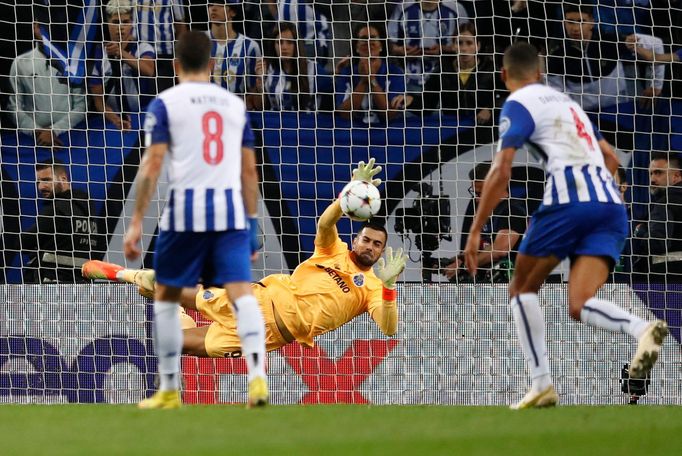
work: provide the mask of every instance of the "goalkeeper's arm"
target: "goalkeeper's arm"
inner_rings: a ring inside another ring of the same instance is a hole
[[[343,214],[338,197],[323,213],[318,222],[315,241],[315,245],[322,248],[332,245],[338,237],[338,233],[336,225]],[[371,158],[366,165],[363,160],[358,163],[358,167],[352,171],[352,180],[357,180],[370,182],[375,186],[379,186],[382,181],[378,178],[373,177],[383,169],[379,166],[374,167],[375,159]]]
[[[396,334],[398,324],[397,299],[397,294],[395,288],[395,283],[399,275],[405,267],[407,257],[400,248],[394,255],[391,247],[386,248],[386,259],[382,258],[377,262],[376,276],[382,281],[383,288],[382,293],[382,304],[371,311],[371,316],[385,335],[391,336]]]

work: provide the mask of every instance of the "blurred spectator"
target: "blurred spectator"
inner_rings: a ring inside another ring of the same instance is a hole
[[[297,27],[297,34],[304,43],[305,54],[310,58],[324,64],[332,54],[332,29],[327,17],[316,2],[303,0],[272,0],[267,2],[267,6],[272,17],[275,21],[294,23]]]
[[[509,197],[508,188],[503,198],[493,211],[492,215],[484,226],[481,232],[481,242],[478,255],[479,267],[475,281],[496,282],[508,282],[511,276],[515,259],[518,252],[518,246],[526,229],[527,221],[527,213],[524,203]],[[474,205],[479,204],[485,178],[491,167],[491,162],[482,162],[469,171],[469,177],[471,184],[469,191],[474,199]],[[463,255],[457,255],[442,271],[445,276],[452,281],[463,280],[471,280],[464,267]],[[462,243],[466,245],[466,237],[462,237]]]
[[[651,0],[599,0],[595,2],[595,16],[603,37],[614,40],[636,33],[651,34],[652,19]]]
[[[654,153],[649,166],[651,199],[648,223],[641,223],[636,226],[635,233],[634,252],[638,258],[635,268],[638,272],[646,272],[648,268],[650,281],[655,282],[682,282],[682,170],[680,158],[675,155],[664,153]]]
[[[632,218],[632,206],[627,201],[627,193],[629,186],[625,170],[622,166],[619,166],[614,177],[614,182],[621,198],[626,207],[629,225],[628,235],[619,260],[614,269],[614,281],[632,283],[632,239],[635,223]]]
[[[248,109],[258,108],[260,95],[256,85],[256,65],[261,57],[261,50],[257,43],[237,30],[235,26],[243,21],[243,13],[242,6],[239,0],[210,0],[208,8],[210,26],[208,33],[213,44],[212,53],[214,64],[212,75],[212,81],[233,93],[244,97]]]
[[[325,70],[324,66],[306,58],[304,49],[297,37],[297,27],[291,22],[280,22],[274,28],[264,43],[265,59],[259,60],[256,66],[256,73],[258,77],[256,85],[257,89],[262,89],[263,96],[262,103],[264,109],[277,110],[295,110],[306,111],[320,109],[331,110],[331,101],[324,103],[324,98],[331,98],[333,91],[333,77]]]
[[[405,99],[405,83],[403,71],[398,67],[388,63],[386,55],[386,37],[382,28],[376,25],[361,25],[356,27],[353,34],[352,56],[341,61],[337,67],[337,74],[335,83],[336,97],[336,108],[341,116],[348,119],[357,118],[368,124],[389,120],[397,116],[411,99]]]
[[[52,64],[44,51],[38,24],[34,24],[34,37],[37,41],[34,49],[18,56],[12,65],[10,72],[10,82],[13,91],[9,99],[8,111],[14,114],[14,123],[21,132],[35,137],[36,145],[48,147],[52,146],[59,147],[65,145],[58,136],[74,127],[85,119],[87,105],[84,87],[73,85],[69,78],[64,78]]]
[[[443,56],[441,60],[442,72],[430,78],[424,88],[423,96],[416,95],[409,109],[422,109],[432,110],[439,108],[444,114],[455,115],[462,117],[476,118],[477,124],[482,125],[491,124],[493,119],[493,111],[497,104],[495,92],[495,73],[492,59],[479,54],[481,45],[476,36],[476,31],[472,22],[461,24],[454,45],[454,51]]]
[[[156,57],[157,93],[175,85],[174,54],[174,43],[188,29],[185,20],[185,0],[137,0],[137,28],[139,41],[148,43],[155,47]]]
[[[138,113],[145,110],[152,97],[154,80],[155,70],[155,50],[149,43],[139,42],[135,39],[133,32],[134,7],[130,0],[111,0],[107,3],[105,21],[108,33],[104,35],[109,38],[100,49],[100,53],[94,65],[92,77],[89,81],[89,87],[92,94],[93,103],[97,112],[103,112],[106,120],[112,123],[118,129],[131,129],[130,117],[125,113]]]
[[[451,7],[447,6],[439,0],[420,0],[413,2],[407,2],[396,9],[388,22],[388,35],[390,39],[390,55],[404,58],[404,65],[407,82],[407,92],[412,93],[420,93],[431,76],[440,70],[440,54],[452,51],[452,38],[456,33],[458,25],[468,22],[468,16],[463,7],[456,2],[450,2]]]
[[[342,1],[332,1],[330,13],[333,29],[333,37],[332,44],[334,57],[339,56],[346,56],[352,53],[351,47],[351,43],[353,24],[386,23],[387,18],[391,17],[394,10],[402,6],[404,0],[344,0]]]
[[[549,2],[534,0],[460,0],[467,10],[470,18],[473,18],[481,40],[484,44],[484,52],[491,52],[500,58],[504,51],[512,42],[520,37],[528,37],[528,41],[535,45],[540,50],[546,49],[546,37],[551,35],[552,22],[547,23],[546,18],[552,17],[553,5],[560,2]]]
[[[628,75],[632,81],[637,76],[632,52],[628,50],[624,43],[601,39],[595,25],[592,6],[579,5],[567,3],[563,6],[565,39],[560,40],[551,47],[547,59],[547,80],[550,85],[570,95],[587,111],[595,112],[617,105],[621,100],[621,96],[636,95],[650,98],[659,94],[662,86],[662,73],[656,72],[644,77],[649,80],[646,85],[628,90]],[[626,71],[624,63],[630,66],[630,70]]]
[[[672,53],[663,53],[663,45],[658,50],[654,49],[635,34],[626,37],[627,48],[637,53],[638,57],[647,61],[662,63],[679,62],[682,58],[682,48]]]
[[[57,161],[48,161],[36,164],[36,174],[38,189],[41,197],[45,200],[34,227],[21,234],[21,252],[29,255],[30,259],[28,266],[24,268],[24,283],[60,282],[71,283],[84,281],[80,273],[81,265],[89,259],[102,259],[106,248],[106,240],[93,216],[94,212],[85,192],[71,188],[66,165]]]

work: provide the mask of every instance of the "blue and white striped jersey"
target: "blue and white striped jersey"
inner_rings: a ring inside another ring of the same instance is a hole
[[[167,231],[187,231],[198,232],[246,229],[247,223],[241,188],[242,147],[254,147],[254,137],[249,124],[245,105],[242,99],[212,83],[185,82],[163,92],[150,104],[145,120],[146,146],[159,143],[168,143],[170,157],[168,198],[160,222],[160,229]]]
[[[436,45],[444,46],[452,43],[453,36],[457,34],[458,24],[469,22],[466,10],[459,4],[448,6],[441,4],[433,11],[422,11],[421,2],[416,2],[407,2],[400,6],[396,7],[392,16],[388,21],[387,32],[390,41],[401,46],[416,46],[423,49],[427,49]],[[431,74],[438,71],[440,58],[433,56],[406,57],[405,72],[409,80],[422,86]]]
[[[209,29],[206,33],[211,37],[212,47],[211,55],[214,60],[214,66],[212,71],[211,80],[215,83],[235,94],[246,94],[255,84],[256,80],[255,71],[256,63],[262,54],[257,42],[239,32],[236,38],[230,40],[226,43],[215,39]]]
[[[510,147],[519,148],[527,144],[530,152],[544,162],[548,176],[542,206],[583,202],[599,202],[623,204],[614,185],[613,175],[606,169],[603,155],[598,142],[602,136],[579,105],[568,96],[548,86],[540,84],[532,84],[516,91],[508,97],[503,106],[500,118],[500,136],[498,151]]]
[[[137,32],[139,40],[150,43],[155,47],[157,55],[161,56],[174,54],[175,31],[174,26],[176,22],[181,22],[185,20],[184,7],[184,0],[137,0]]]
[[[322,58],[329,57],[332,38],[332,32],[330,24],[326,16],[320,13],[314,8],[313,3],[307,4],[305,0],[278,0],[278,19],[281,21],[291,22],[296,24],[298,32],[298,38],[304,41],[305,45],[306,56],[313,59],[320,57]]]

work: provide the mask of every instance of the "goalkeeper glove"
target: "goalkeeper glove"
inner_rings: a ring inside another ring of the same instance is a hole
[[[357,180],[369,182],[377,188],[381,183],[381,179],[377,178],[372,178],[382,170],[381,166],[374,167],[375,159],[372,157],[366,165],[364,161],[360,161],[357,168],[352,171],[352,178],[351,180],[355,181]]]
[[[404,269],[406,265],[407,256],[403,252],[402,248],[398,249],[394,256],[393,249],[387,246],[385,258],[380,258],[377,263],[377,269],[375,272],[376,276],[382,281],[384,288],[392,290],[394,289],[397,278]]]
[[[248,223],[251,252],[252,254],[259,250],[262,246],[259,240],[259,228],[258,221],[256,217],[248,217]]]

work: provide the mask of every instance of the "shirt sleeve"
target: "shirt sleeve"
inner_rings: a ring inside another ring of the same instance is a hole
[[[248,89],[255,86],[256,82],[256,66],[258,59],[262,56],[261,51],[259,46],[254,40],[249,40],[249,49],[246,67],[246,83],[245,92],[249,91]]]
[[[342,104],[345,100],[351,96],[353,88],[352,85],[352,79],[350,75],[350,67],[346,67],[340,74],[338,74],[335,79],[336,103],[337,106]]]
[[[593,123],[592,125],[593,127],[593,131],[594,135],[598,142],[604,138],[601,132],[598,128],[596,124]]]
[[[245,116],[246,120],[243,131],[242,146],[244,148],[254,148],[255,144],[255,137],[250,125],[250,118],[248,112],[245,112]]]
[[[387,24],[387,32],[390,42],[396,44],[400,44],[404,36],[403,26],[404,10],[402,6],[398,6],[395,10],[392,15]]]
[[[144,126],[145,136],[145,143],[147,147],[159,143],[170,143],[170,135],[168,121],[167,110],[164,103],[161,99],[157,98],[150,103],[148,110],[145,116]]]
[[[181,21],[181,22],[185,20],[184,1],[185,0],[176,0],[173,2],[173,6],[172,8],[174,17],[174,21]]]
[[[515,148],[519,148],[529,139],[535,128],[535,123],[529,111],[519,102],[512,100],[504,103],[500,117],[499,135],[500,133],[500,148],[502,149],[511,147]]]
[[[317,72],[316,77],[316,85],[317,93],[322,94],[330,94],[334,93],[334,82],[333,78],[322,64],[317,64],[316,67]]]
[[[386,90],[389,103],[397,96],[405,93],[405,78],[404,74],[400,68],[396,66],[389,66],[387,69],[387,79],[388,87],[383,88]]]

